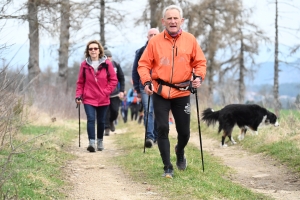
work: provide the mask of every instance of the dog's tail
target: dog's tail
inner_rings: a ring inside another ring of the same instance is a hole
[[[202,119],[209,127],[212,123],[212,125],[215,125],[219,118],[219,111],[214,111],[213,109],[209,108],[205,109],[202,113]]]

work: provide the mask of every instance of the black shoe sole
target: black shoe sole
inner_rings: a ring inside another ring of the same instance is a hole
[[[90,152],[95,152],[95,148],[91,146],[90,146],[86,149]]]
[[[149,141],[146,140],[145,145],[145,147],[150,148],[153,146],[153,142]]]

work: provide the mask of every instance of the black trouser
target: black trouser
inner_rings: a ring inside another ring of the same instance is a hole
[[[107,109],[105,125],[105,129],[110,128],[110,122],[112,122],[117,119],[119,111],[120,104],[120,100],[119,97],[113,97],[111,98],[110,99],[110,104],[108,109]]]
[[[131,114],[131,118],[132,122],[133,120],[137,120],[139,109],[139,104],[135,103],[131,103],[130,108]]]
[[[171,110],[175,121],[177,133],[177,153],[184,153],[184,149],[187,144],[190,137],[190,96],[181,97],[172,99],[165,99],[159,95],[155,93],[153,95],[153,101],[155,118],[157,125],[158,135],[157,142],[165,169],[166,167],[170,168],[172,165],[170,161],[170,152],[169,129],[169,111]]]

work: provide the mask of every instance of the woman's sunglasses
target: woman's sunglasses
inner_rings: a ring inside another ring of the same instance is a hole
[[[99,49],[100,48],[95,48],[97,47],[93,48],[89,48],[88,50],[90,51],[94,50],[95,51]]]

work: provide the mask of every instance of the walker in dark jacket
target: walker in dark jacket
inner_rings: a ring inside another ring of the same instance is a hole
[[[110,51],[109,50],[105,50],[104,52],[106,56],[110,59],[113,65],[114,70],[116,73],[118,81],[118,87],[116,87],[114,91],[110,94],[110,104],[106,114],[105,130],[105,134],[107,137],[110,133],[110,131],[114,132],[115,130],[114,122],[118,117],[119,111],[119,107],[121,102],[119,94],[122,93],[123,93],[124,96],[125,82],[125,77],[121,67],[120,64],[112,60],[112,55]]]

